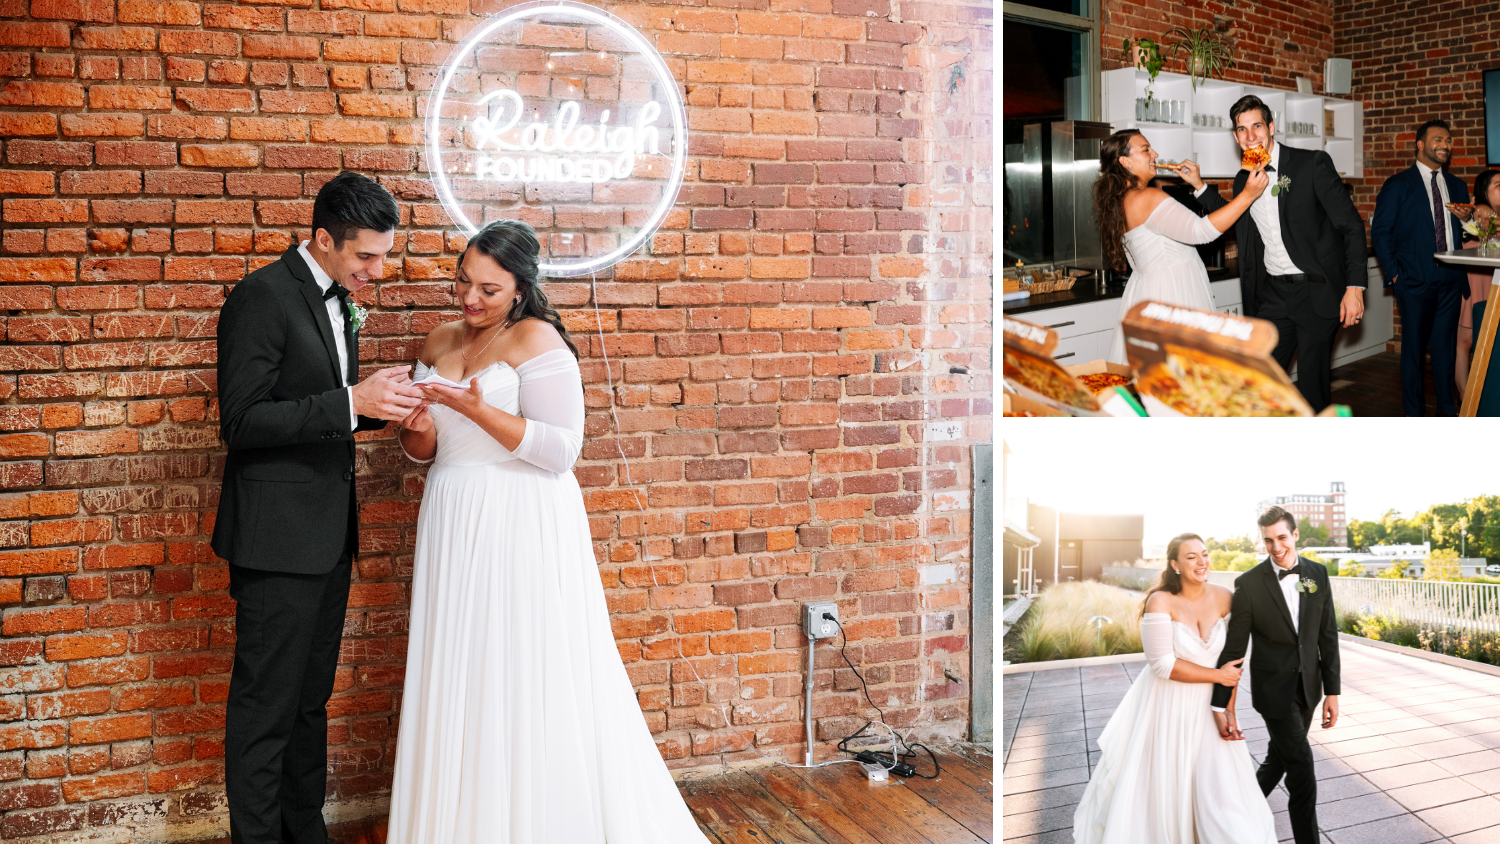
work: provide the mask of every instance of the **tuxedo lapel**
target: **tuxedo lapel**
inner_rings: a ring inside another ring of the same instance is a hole
[[[1293,251],[1292,234],[1293,228],[1289,218],[1292,192],[1288,191],[1277,197],[1278,215],[1282,242],[1289,256]],[[1273,185],[1283,175],[1289,176],[1296,158],[1293,148],[1281,144],[1280,161],[1280,166],[1275,173],[1268,174]],[[1271,187],[1267,187],[1268,194]]]
[[[307,305],[325,347],[333,374],[340,387],[344,384],[344,376],[340,371],[336,343],[334,338],[332,325],[320,288],[302,257],[297,247],[292,247],[283,257],[293,275],[301,282],[299,289]]]
[[[1299,630],[1293,622],[1287,602],[1280,586],[1277,568],[1272,560],[1268,557],[1264,564],[1265,568],[1265,574],[1263,578],[1264,585],[1270,592],[1273,603],[1279,610],[1283,619],[1289,628],[1295,635]]]

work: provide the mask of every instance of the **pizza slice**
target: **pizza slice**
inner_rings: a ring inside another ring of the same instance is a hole
[[[1254,170],[1271,162],[1271,154],[1262,146],[1257,146],[1245,150],[1242,157],[1242,168],[1248,170]]]
[[[1472,213],[1476,206],[1469,203],[1454,203],[1450,202],[1445,204],[1449,211],[1463,219],[1467,219],[1466,215]]]

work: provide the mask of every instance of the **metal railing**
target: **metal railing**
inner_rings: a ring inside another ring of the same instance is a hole
[[[1126,566],[1104,566],[1102,572],[1101,579],[1106,583],[1124,588],[1143,592],[1151,588],[1158,580],[1162,570],[1158,568],[1142,568]]]
[[[1357,612],[1362,615],[1394,618],[1420,624],[1471,629],[1500,635],[1500,584],[1386,579],[1335,576],[1330,578],[1334,598],[1340,612]],[[1115,585],[1144,591],[1154,585],[1160,574],[1160,569],[1111,566],[1103,569],[1103,580]],[[1208,576],[1211,583],[1231,588],[1241,572],[1214,571]]]

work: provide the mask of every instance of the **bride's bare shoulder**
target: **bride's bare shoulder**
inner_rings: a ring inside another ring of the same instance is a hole
[[[1148,188],[1130,190],[1125,195],[1123,199],[1127,228],[1132,229],[1144,223],[1161,203],[1168,198],[1167,194],[1159,188]]]
[[[419,359],[424,365],[433,366],[438,358],[451,349],[458,343],[462,335],[463,319],[458,319],[440,324],[431,330],[425,340]]]
[[[1214,584],[1207,584],[1207,588],[1211,593],[1225,614],[1227,614],[1232,604],[1233,596],[1233,590],[1226,587]]]
[[[1145,605],[1145,612],[1152,613],[1170,614],[1172,609],[1172,594],[1163,591],[1159,591],[1151,594],[1148,598]]]

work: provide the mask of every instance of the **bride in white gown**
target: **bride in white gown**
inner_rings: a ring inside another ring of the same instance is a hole
[[[582,446],[585,402],[575,349],[537,282],[539,242],[526,224],[505,220],[490,225],[472,237],[458,265],[456,289],[464,315],[429,334],[416,375],[430,402],[402,422],[401,445],[414,460],[430,462],[417,528],[409,643],[389,820],[389,844],[706,844],[655,746],[614,641],[580,490],[571,470]]]
[[[1243,740],[1224,740],[1217,730],[1210,706],[1214,684],[1238,686],[1243,659],[1214,668],[1225,639],[1232,592],[1208,583],[1209,557],[1200,537],[1185,533],[1168,543],[1168,563],[1160,584],[1148,594],[1142,621],[1142,640],[1148,663],[1114,712],[1098,740],[1101,755],[1074,817],[1075,844],[1277,844],[1274,822]],[[1237,692],[1227,707],[1232,712]]]
[[[1242,192],[1227,205],[1201,218],[1159,189],[1147,187],[1156,173],[1157,154],[1138,130],[1128,129],[1113,133],[1101,146],[1100,175],[1094,186],[1094,211],[1100,228],[1105,264],[1122,272],[1128,264],[1132,272],[1121,301],[1117,322],[1137,303],[1148,300],[1203,310],[1214,310],[1206,269],[1194,246],[1213,241],[1226,231],[1266,188],[1270,179],[1259,167],[1251,173]],[[1123,332],[1116,329],[1108,361],[1127,364]],[[1197,182],[1198,165],[1186,160],[1176,167]]]

